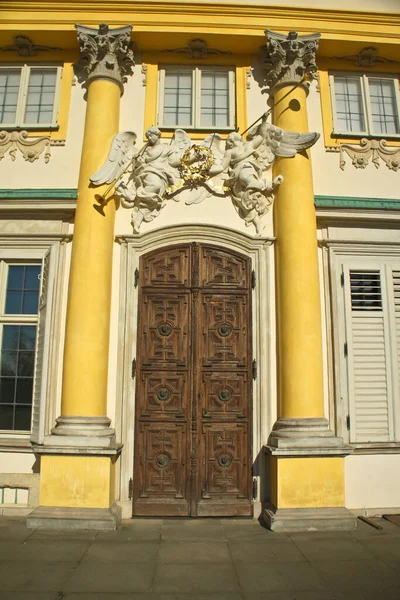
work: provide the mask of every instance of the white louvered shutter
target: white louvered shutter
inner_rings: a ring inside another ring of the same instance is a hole
[[[344,268],[348,384],[350,423],[350,442],[384,442],[392,439],[393,431],[391,408],[393,393],[391,378],[390,338],[388,301],[386,291],[385,270],[382,264],[373,269],[371,263],[367,266]]]
[[[55,271],[55,248],[53,245],[46,253],[42,261],[41,285],[39,303],[38,330],[36,347],[35,370],[33,389],[32,423],[30,440],[37,443],[42,443],[44,438],[45,428],[46,405],[48,389],[49,357],[49,351],[51,336],[51,321],[53,298]]]

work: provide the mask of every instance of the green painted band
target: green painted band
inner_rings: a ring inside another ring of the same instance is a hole
[[[0,189],[0,199],[41,199],[45,198],[64,199],[77,199],[77,189]]]
[[[348,197],[337,197],[316,195],[315,198],[315,205],[318,209],[320,207],[331,208],[348,208],[371,209],[389,209],[400,210],[400,199],[374,198],[358,197],[360,198]]]

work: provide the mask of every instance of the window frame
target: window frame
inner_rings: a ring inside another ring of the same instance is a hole
[[[36,362],[36,354],[38,337],[39,319],[39,303],[41,291],[42,263],[42,259],[8,259],[0,258],[0,351],[0,355],[2,346],[3,334],[3,330],[4,326],[11,325],[22,326],[27,325],[36,327],[35,340],[34,361],[32,377],[34,382],[35,378]],[[8,275],[10,266],[40,266],[41,270],[40,273],[38,295],[38,310],[36,314],[13,313],[6,313],[5,309],[7,289]],[[31,424],[30,428],[25,430],[17,429],[4,429],[0,428],[0,436],[11,433],[26,435],[30,435],[32,427],[33,404],[34,396],[34,386],[32,390],[31,417],[30,416]]]
[[[329,82],[332,117],[333,127],[332,136],[345,137],[351,138],[358,137],[384,138],[387,139],[400,139],[400,84],[399,79],[393,74],[367,73],[363,73],[351,71],[329,71]],[[338,78],[342,77],[355,78],[359,79],[360,83],[363,113],[366,129],[363,131],[356,131],[340,130],[338,123],[336,106],[335,77]],[[394,97],[396,102],[397,114],[397,124],[399,133],[374,132],[369,90],[369,79],[383,79],[392,82],[394,91]]]
[[[157,118],[157,126],[162,130],[172,130],[176,128],[183,128],[189,131],[215,131],[230,132],[235,130],[237,119],[236,94],[236,79],[235,68],[231,65],[209,65],[167,64],[160,64],[158,70]],[[218,72],[228,73],[228,77],[229,125],[225,127],[213,126],[201,126],[201,80],[203,71]],[[164,103],[165,77],[166,71],[177,71],[175,70],[192,73],[192,106],[191,125],[164,125]]]
[[[60,101],[62,76],[63,76],[63,66],[58,63],[36,63],[32,64],[22,63],[9,63],[0,65],[0,72],[6,70],[17,69],[21,69],[21,76],[17,101],[15,120],[14,123],[0,123],[0,127],[5,130],[12,129],[36,130],[40,129],[53,130],[58,130],[58,117]],[[56,79],[52,117],[51,122],[45,123],[25,123],[24,119],[26,107],[28,87],[31,72],[35,70],[53,70],[56,69]]]

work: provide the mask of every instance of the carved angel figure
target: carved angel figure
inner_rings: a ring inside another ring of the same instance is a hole
[[[223,185],[231,192],[233,203],[240,216],[244,219],[247,225],[254,224],[257,234],[261,234],[264,227],[261,221],[272,202],[274,193],[283,180],[281,176],[276,177],[272,182],[263,178],[263,171],[269,168],[277,156],[282,157],[293,157],[298,151],[311,147],[317,140],[320,134],[314,133],[303,134],[286,131],[266,123],[267,113],[264,113],[260,125],[249,132],[247,142],[239,133],[232,133],[228,135],[223,152],[218,142],[213,150],[216,155],[220,157],[216,165],[212,166],[209,172],[210,177],[226,172],[228,176]]]
[[[148,222],[157,217],[166,202],[165,193],[167,188],[174,183],[176,176],[174,169],[179,166],[182,154],[191,144],[190,139],[184,131],[179,129],[175,131],[171,144],[160,143],[161,131],[155,127],[149,127],[145,134],[148,141],[139,153],[134,146],[137,135],[131,131],[122,132],[114,137],[108,158],[104,165],[89,179],[95,184],[109,183],[117,178],[115,189],[115,196],[119,198],[124,207],[133,209],[131,220],[134,231],[138,232],[143,221]],[[130,161],[133,168],[125,174]]]

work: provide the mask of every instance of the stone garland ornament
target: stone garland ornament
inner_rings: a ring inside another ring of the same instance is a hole
[[[11,132],[3,130],[4,131],[0,131],[0,160],[2,160],[8,151],[12,160],[15,161],[18,149],[22,153],[24,160],[32,163],[40,157],[44,153],[44,159],[45,163],[49,162],[51,154],[50,149],[51,142],[49,136],[34,138],[29,138],[27,130],[17,131],[11,131]]]
[[[193,145],[187,133],[181,129],[175,130],[171,143],[162,143],[160,130],[156,127],[149,127],[145,134],[147,142],[139,152],[135,147],[137,136],[134,131],[122,131],[113,138],[108,157],[104,164],[90,179],[93,185],[115,184],[114,196],[121,201],[123,207],[132,209],[131,221],[134,232],[139,233],[142,222],[150,222],[158,216],[169,200],[179,201],[183,192],[187,192],[186,205],[197,204],[208,198],[223,198],[230,197],[235,209],[247,226],[253,225],[260,236],[265,226],[262,220],[272,203],[276,191],[283,179],[280,174],[271,181],[265,178],[264,174],[272,165],[276,157],[294,157],[297,152],[311,147],[319,139],[319,134],[314,132],[301,134],[284,130],[266,123],[268,112],[261,117],[261,122],[250,129],[246,139],[238,133],[230,133],[225,142],[219,134],[210,134],[200,145]],[[95,206],[100,213],[107,202],[106,195],[97,197],[101,206]]]
[[[345,155],[349,156],[354,167],[360,169],[366,169],[370,159],[377,169],[380,165],[380,159],[384,162],[389,169],[396,172],[400,169],[400,148],[396,148],[388,149],[386,139],[374,140],[369,140],[366,138],[361,138],[359,146],[344,144],[340,144],[340,167],[343,171],[346,164]]]

